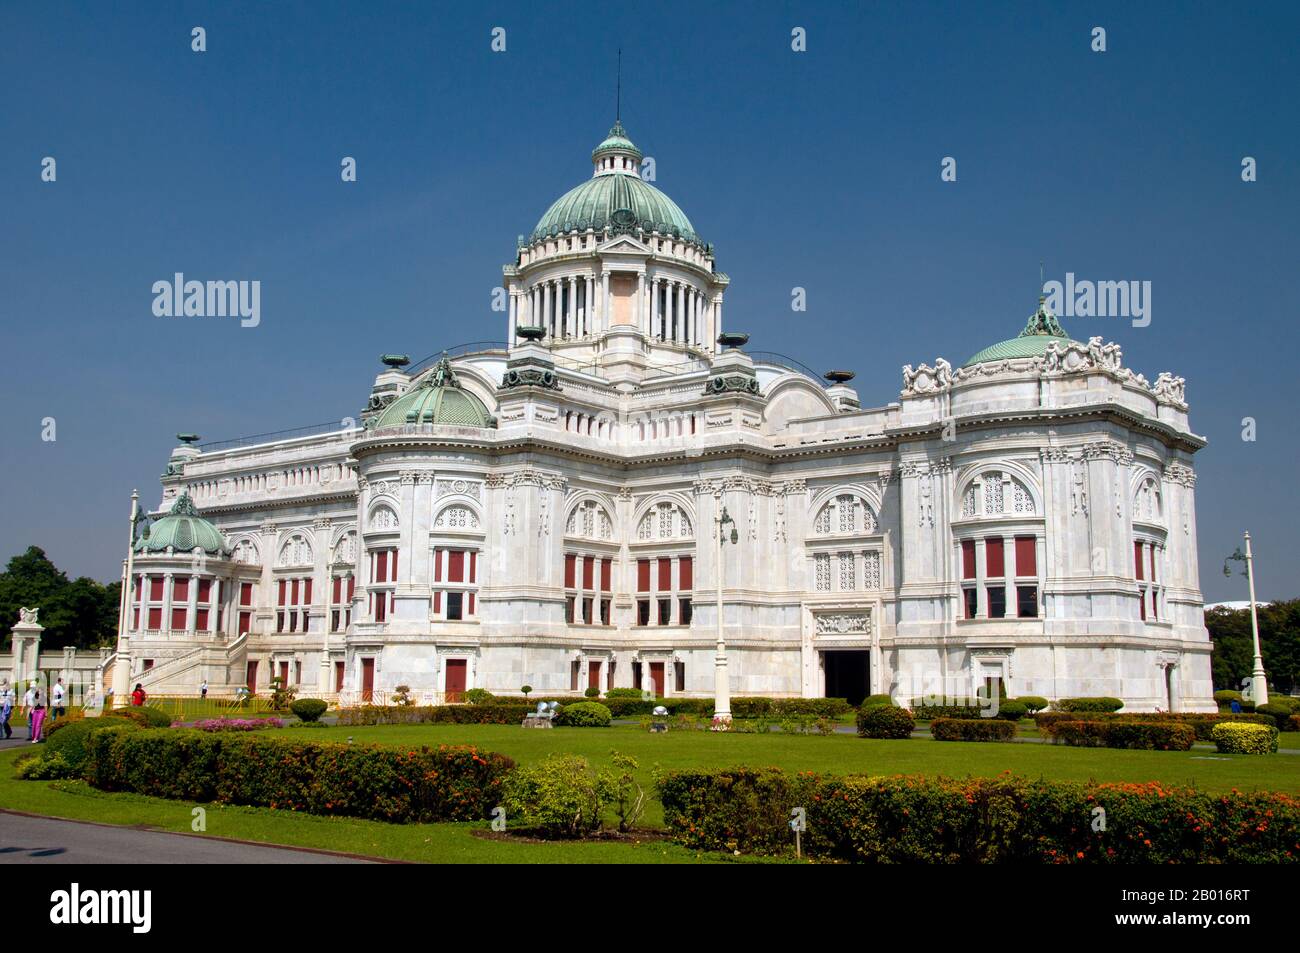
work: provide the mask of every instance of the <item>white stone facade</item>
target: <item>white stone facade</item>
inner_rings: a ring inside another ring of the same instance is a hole
[[[1095,340],[957,370],[945,361],[906,369],[897,401],[866,410],[843,380],[828,387],[790,362],[717,347],[726,277],[714,273],[712,251],[643,231],[609,228],[524,244],[506,274],[509,344],[452,357],[456,381],[496,418],[487,428],[421,423],[376,428],[379,412],[434,370],[381,372],[359,428],[224,448],[178,447],[163,478],[163,508],[184,491],[227,539],[231,556],[138,555],[133,568],[146,604],[134,614],[120,656],[153,692],[194,692],[202,678],[221,695],[254,676],[259,692],[281,672],[305,694],[383,699],[399,685],[432,702],[461,687],[540,695],[638,685],[672,694],[712,695],[716,622],[715,516],[725,505],[739,539],[724,546],[723,615],[733,696],[889,692],[902,700],[937,691],[963,696],[996,676],[1012,695],[1121,696],[1131,710],[1214,710],[1196,555],[1193,455],[1205,442],[1189,430],[1182,380],[1163,374],[1154,386],[1124,367],[1118,348]],[[176,574],[192,576],[179,608],[171,595]],[[548,330],[540,344],[519,338],[532,325]],[[201,578],[224,581],[199,603]]]

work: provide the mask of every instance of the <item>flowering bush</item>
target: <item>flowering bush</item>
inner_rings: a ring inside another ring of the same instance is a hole
[[[502,781],[514,765],[510,758],[464,746],[405,748],[298,741],[243,732],[166,731],[93,731],[87,741],[86,779],[95,787],[110,791],[126,791],[158,797],[258,806],[325,815],[349,816],[392,822],[468,821],[485,818],[499,800]]]
[[[1074,746],[1132,749],[1185,751],[1191,749],[1196,737],[1195,728],[1186,724],[1111,720],[1094,721],[1053,721],[1042,726],[1043,733],[1049,736],[1053,742]]]
[[[1276,728],[1258,724],[1238,723],[1225,723],[1214,726],[1212,733],[1212,739],[1220,753],[1262,754],[1275,753],[1278,749],[1278,732]]]
[[[839,777],[765,769],[737,768],[718,771],[669,772],[658,780],[666,824],[673,839],[691,848],[781,855],[792,851],[793,837],[788,826],[794,807],[807,811],[803,848],[808,856],[847,862],[922,863],[1293,863],[1300,854],[1300,799],[1286,794],[1261,792],[1213,794],[1157,784],[1107,784],[1037,780],[1014,777],[953,779],[922,777]]]
[[[1189,725],[1194,729],[1197,741],[1211,741],[1212,728],[1217,724],[1227,722],[1239,722],[1272,725],[1274,720],[1267,715],[1219,713],[1100,713],[1040,712],[1033,717],[1041,733],[1050,734],[1050,725],[1063,721],[1138,721],[1146,723],[1173,723]]]
[[[245,719],[226,719],[206,719],[196,721],[192,727],[197,730],[209,732],[230,731],[252,731],[265,729],[280,728],[284,727],[284,722],[277,718]]]

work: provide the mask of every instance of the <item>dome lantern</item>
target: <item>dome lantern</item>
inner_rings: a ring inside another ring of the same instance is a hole
[[[592,152],[592,159],[594,167],[594,176],[617,174],[639,175],[643,153],[630,139],[620,120],[616,120],[608,135]]]

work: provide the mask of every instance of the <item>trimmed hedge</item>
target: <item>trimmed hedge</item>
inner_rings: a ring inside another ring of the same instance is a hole
[[[1276,728],[1254,724],[1229,723],[1214,726],[1212,737],[1219,753],[1262,754],[1276,753],[1278,749],[1278,732]]]
[[[392,724],[440,723],[469,724],[520,724],[525,716],[536,711],[536,705],[512,704],[484,704],[476,705],[414,706],[364,706],[339,710],[338,726],[358,726]]]
[[[1047,733],[1051,724],[1064,721],[1137,721],[1151,723],[1171,723],[1186,724],[1194,728],[1198,741],[1212,741],[1211,732],[1216,723],[1236,722],[1272,725],[1273,719],[1267,715],[1220,713],[1096,713],[1080,714],[1064,712],[1041,712],[1033,717],[1041,732]]]
[[[103,716],[94,718],[84,718],[71,721],[59,726],[59,730],[47,736],[43,757],[51,758],[60,755],[74,774],[79,773],[87,757],[86,743],[91,731],[102,728],[120,728],[128,730],[139,730],[139,724],[134,720],[109,716]]]
[[[941,718],[960,720],[972,720],[970,719],[1017,721],[1027,716],[1029,707],[1015,698],[1000,699],[996,714],[984,715],[983,711],[990,710],[978,705],[913,705],[911,709],[914,717],[921,721],[930,721]]]
[[[893,706],[865,705],[859,709],[856,721],[858,735],[865,738],[888,739],[909,738],[915,726],[915,721],[908,710]]]
[[[735,768],[728,770],[670,772],[658,784],[667,829],[674,840],[692,849],[779,855],[792,854],[793,838],[788,825],[794,807],[806,810],[805,855],[819,859],[865,863],[1104,863],[1153,865],[1171,863],[1281,863],[1295,861],[1300,837],[1300,799],[1287,794],[1262,792],[1213,794],[1157,784],[1107,784],[1037,780],[1014,777],[953,779],[922,777],[842,777],[784,773],[776,769]],[[1096,807],[1106,810],[1106,830],[1092,830]]]
[[[1294,730],[1290,727],[1290,720],[1294,713],[1294,709],[1291,705],[1283,703],[1277,704],[1270,702],[1255,709],[1256,714],[1272,717],[1277,728],[1282,731]]]
[[[1052,704],[1053,710],[1063,712],[1117,712],[1125,705],[1121,699],[1112,697],[1098,696],[1060,699]]]
[[[1163,723],[1111,720],[1099,721],[1054,721],[1043,728],[1044,732],[1049,735],[1054,743],[1063,743],[1070,746],[1101,747],[1124,749],[1189,751],[1196,739],[1195,729],[1190,725],[1167,722]]]
[[[403,748],[373,745],[331,744],[270,738],[254,733],[208,733],[179,729],[170,731],[96,731],[87,736],[85,775],[91,785],[106,791],[126,791],[157,797],[266,807],[324,815],[350,816],[396,823],[475,820],[485,818],[500,801],[502,780],[515,764],[510,758],[466,746]]]
[[[558,711],[554,720],[555,726],[576,727],[609,727],[612,719],[609,708],[598,702],[582,702],[561,707]]]
[[[933,738],[938,741],[1008,741],[1015,736],[1016,726],[1013,721],[990,718],[964,719],[940,718],[931,722],[930,731]]]
[[[113,717],[117,717],[129,719],[146,728],[163,728],[170,727],[173,721],[172,716],[160,709],[150,706],[129,706],[113,710]]]

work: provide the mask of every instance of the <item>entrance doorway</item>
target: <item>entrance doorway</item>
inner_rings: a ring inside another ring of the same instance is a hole
[[[345,661],[337,661],[334,663],[335,677],[335,692],[343,692],[345,673]]]
[[[362,702],[369,703],[373,701],[375,662],[374,658],[364,658],[361,660],[362,666]]]
[[[665,662],[649,662],[650,676],[654,693],[656,698],[664,697],[665,691]]]
[[[825,696],[831,698],[844,698],[852,705],[856,707],[870,694],[870,650],[840,650],[822,652],[825,675]]]
[[[258,661],[249,660],[246,666],[246,685],[250,692],[254,693],[256,692]]]
[[[453,703],[460,701],[466,689],[467,663],[466,659],[447,659],[446,664],[446,680],[445,693],[447,703]]]
[[[588,661],[588,688],[596,688],[599,692],[601,679],[601,661],[593,659]]]

